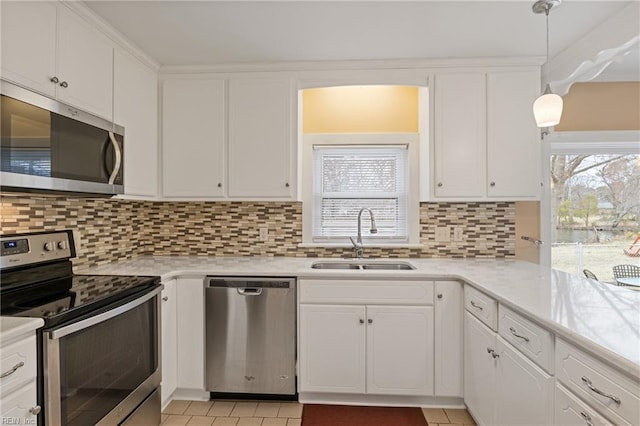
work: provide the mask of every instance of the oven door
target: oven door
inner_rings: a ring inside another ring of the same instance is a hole
[[[49,426],[76,425],[117,425],[136,409],[160,384],[159,331],[160,294],[162,285],[150,292],[107,311],[55,329],[43,331],[45,425]],[[160,415],[160,408],[158,404],[157,419]]]

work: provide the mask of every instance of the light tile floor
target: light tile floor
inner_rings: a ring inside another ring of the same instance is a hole
[[[190,401],[172,400],[162,414],[162,425],[169,426],[284,426],[301,426],[302,404],[294,402],[240,401]],[[423,408],[422,410],[430,426],[449,425],[476,425],[466,409]]]

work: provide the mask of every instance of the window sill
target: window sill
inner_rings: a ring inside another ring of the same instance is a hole
[[[378,248],[401,249],[407,248],[411,249],[424,247],[420,244],[416,243],[399,243],[395,244],[389,243],[386,244],[382,243],[364,243],[364,248]],[[296,246],[299,248],[347,248],[351,249],[353,248],[352,244],[348,243],[300,243]]]

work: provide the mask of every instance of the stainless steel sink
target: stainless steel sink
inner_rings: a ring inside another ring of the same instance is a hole
[[[375,262],[367,261],[366,263],[362,262],[316,262],[311,265],[312,268],[317,269],[353,270],[412,270],[416,267],[406,262]]]
[[[360,269],[360,265],[351,263],[337,262],[317,262],[313,263],[311,267],[315,269],[339,269],[337,270],[346,269]]]
[[[374,270],[412,270],[416,268],[407,263],[368,263],[366,264],[362,264],[360,268],[367,270],[369,269]]]

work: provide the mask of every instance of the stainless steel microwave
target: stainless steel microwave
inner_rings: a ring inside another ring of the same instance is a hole
[[[105,120],[7,82],[1,80],[0,131],[0,185],[3,191],[11,191],[69,193],[82,193],[106,196],[124,193],[123,155],[124,143],[124,128]]]

